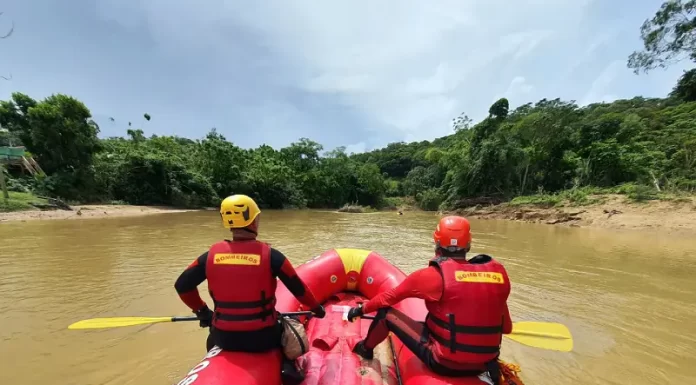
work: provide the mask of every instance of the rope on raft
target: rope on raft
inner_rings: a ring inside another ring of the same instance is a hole
[[[499,361],[501,373],[501,379],[502,385],[524,385],[521,379],[518,375],[521,371],[521,369],[519,365]]]

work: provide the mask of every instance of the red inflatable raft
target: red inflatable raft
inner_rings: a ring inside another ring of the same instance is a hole
[[[343,309],[397,286],[405,277],[404,273],[375,252],[357,249],[333,249],[297,267],[297,272],[328,312],[324,319],[313,318],[305,322],[310,345],[310,350],[296,361],[306,376],[303,385],[478,385],[491,384],[487,377],[450,378],[435,375],[395,337],[390,337],[375,349],[375,358],[370,361],[364,360],[350,351],[355,344],[366,336],[370,321],[363,320],[350,323],[343,320]],[[225,352],[215,346],[177,385],[280,385],[281,350],[260,354]],[[305,310],[283,284],[278,282],[276,309],[281,312],[291,312]],[[427,312],[423,300],[407,299],[394,307],[415,319],[423,321]],[[504,365],[509,376],[514,376],[514,365]]]

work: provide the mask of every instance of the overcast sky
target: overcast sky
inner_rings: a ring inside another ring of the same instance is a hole
[[[171,134],[201,139],[212,126],[241,147],[254,147],[265,143],[277,148],[306,136],[331,149],[345,144],[350,152],[368,150],[396,141],[430,140],[451,133],[451,119],[464,111],[477,122],[486,115],[489,106],[499,97],[506,96],[513,107],[542,98],[576,100],[579,104],[637,96],[665,97],[688,63],[638,76],[625,66],[628,54],[641,47],[639,28],[644,19],[651,17],[663,0],[503,0],[359,1],[279,0],[275,1],[185,0],[9,0],[1,3],[0,32],[15,22],[13,37],[0,41],[0,75],[12,75],[12,81],[0,82],[0,97],[6,99],[16,90],[40,99],[56,92],[72,95],[86,103],[101,128],[101,136],[124,135],[129,120],[149,134]],[[147,111],[153,118],[147,123],[141,116]]]

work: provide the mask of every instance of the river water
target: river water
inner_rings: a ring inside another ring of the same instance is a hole
[[[191,212],[126,218],[4,223],[0,229],[0,384],[29,385],[166,385],[174,383],[204,356],[206,331],[194,323],[168,324],[101,330],[76,331],[65,328],[71,323],[85,318],[115,316],[165,316],[190,314],[174,292],[173,283],[181,271],[211,244],[226,235],[216,212]],[[566,323],[574,335],[575,347],[571,354],[542,350],[504,340],[503,358],[520,364],[526,385],[543,384],[695,384],[696,360],[696,240],[644,233],[614,233],[604,230],[569,228],[500,221],[472,221],[475,252],[485,252],[505,263],[513,283],[510,306],[514,321],[534,320]],[[296,265],[333,247],[352,247],[376,250],[408,273],[425,265],[432,252],[431,234],[438,217],[428,213],[343,214],[311,211],[263,211],[260,231],[263,238],[285,253]],[[200,290],[208,300],[205,283]]]

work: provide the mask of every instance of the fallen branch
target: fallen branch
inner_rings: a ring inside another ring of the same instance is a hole
[[[575,216],[588,212],[585,210],[580,210],[582,211],[567,213],[568,214],[566,215]]]
[[[606,214],[608,214],[607,218],[609,218],[614,215],[618,214],[622,214],[622,212],[617,210],[612,210],[610,211],[606,209],[605,209],[602,211]]]
[[[546,222],[548,224],[554,224],[563,223],[567,222],[580,220],[581,218],[573,216],[569,216],[567,217],[554,219]]]
[[[60,208],[56,205],[48,204],[32,203],[30,202],[29,204],[34,207],[39,209],[43,211],[52,210],[56,210]]]
[[[61,200],[56,198],[45,197],[41,196],[36,196],[39,198],[47,200],[50,203],[54,206],[66,211],[74,211],[74,209],[67,204]]]

